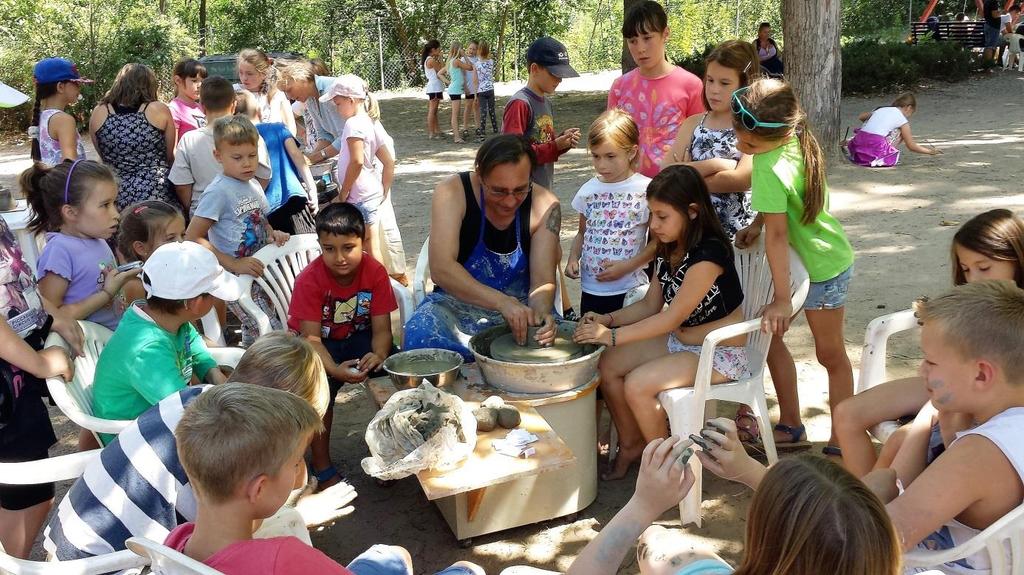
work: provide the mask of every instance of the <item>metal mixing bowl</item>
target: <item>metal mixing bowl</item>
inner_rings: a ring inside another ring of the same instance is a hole
[[[559,393],[574,389],[591,381],[597,373],[597,365],[605,346],[588,344],[584,346],[584,355],[567,361],[543,364],[513,363],[494,359],[490,354],[490,344],[500,336],[511,331],[507,325],[501,325],[482,331],[470,339],[470,348],[474,355],[484,380],[490,385],[509,392],[521,394],[544,394]],[[562,336],[571,338],[576,326],[575,322],[559,320],[557,328]]]
[[[408,389],[418,387],[424,378],[437,387],[443,387],[455,382],[459,375],[459,371],[464,362],[461,355],[455,352],[443,349],[433,348],[423,348],[394,354],[384,361],[383,368],[389,375],[397,389]]]

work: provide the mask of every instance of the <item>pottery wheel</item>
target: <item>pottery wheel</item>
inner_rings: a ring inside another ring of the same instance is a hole
[[[584,351],[583,346],[572,341],[559,334],[551,347],[542,347],[522,346],[517,343],[510,332],[495,339],[490,346],[491,356],[497,360],[513,363],[540,364],[564,362],[582,356]]]

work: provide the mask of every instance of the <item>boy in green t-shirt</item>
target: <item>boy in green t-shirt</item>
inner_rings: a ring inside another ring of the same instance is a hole
[[[93,410],[97,417],[114,420],[131,420],[169,395],[189,385],[194,375],[200,380],[213,384],[222,383],[227,379],[217,366],[191,322],[204,317],[212,308],[216,299],[234,301],[240,297],[241,291],[238,278],[223,269],[212,252],[195,242],[171,242],[159,247],[144,264],[141,276],[147,296],[146,305],[131,308],[125,313],[116,331],[103,350],[97,363],[93,393]],[[101,433],[102,443],[107,444],[114,436]]]

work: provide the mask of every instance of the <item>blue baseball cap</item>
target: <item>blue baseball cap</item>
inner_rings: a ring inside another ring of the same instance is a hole
[[[560,42],[550,37],[545,36],[534,41],[527,50],[526,59],[528,63],[536,63],[544,67],[553,75],[559,78],[568,78],[579,77],[578,73],[569,63],[567,48]]]
[[[33,75],[34,79],[37,84],[47,84],[67,81],[71,81],[81,83],[93,83],[93,80],[81,77],[75,64],[68,59],[55,57],[51,58],[46,58],[36,63],[33,70]]]

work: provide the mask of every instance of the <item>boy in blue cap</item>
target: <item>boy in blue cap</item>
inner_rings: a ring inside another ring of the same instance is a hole
[[[580,129],[570,128],[556,135],[550,103],[546,96],[554,93],[562,79],[580,76],[569,63],[566,47],[552,37],[542,37],[532,43],[526,53],[529,70],[529,78],[526,86],[514,94],[506,105],[503,116],[502,132],[527,136],[537,156],[537,163],[531,174],[531,181],[550,190],[553,182],[553,163],[563,154],[577,144],[580,138]]]

